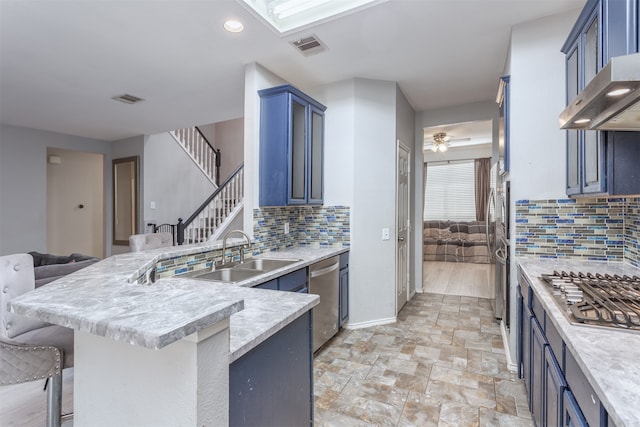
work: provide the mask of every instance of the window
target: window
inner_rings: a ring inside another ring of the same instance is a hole
[[[467,161],[444,163],[429,163],[426,169],[427,173],[425,191],[424,220],[476,221],[475,198],[475,184],[474,161]]]

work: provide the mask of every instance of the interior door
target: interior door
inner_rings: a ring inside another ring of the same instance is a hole
[[[410,224],[409,220],[410,170],[410,149],[404,145],[398,139],[397,154],[397,227],[396,233],[397,239],[397,257],[396,268],[397,272],[396,285],[396,313],[398,313],[406,303],[408,299],[409,279],[409,256],[408,252],[409,244],[409,232]]]

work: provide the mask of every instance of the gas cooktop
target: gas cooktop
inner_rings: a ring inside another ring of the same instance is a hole
[[[594,326],[609,327],[640,332],[640,277],[634,276],[567,272],[554,271],[553,274],[543,274],[542,279],[547,283],[556,302],[568,318],[570,322]]]

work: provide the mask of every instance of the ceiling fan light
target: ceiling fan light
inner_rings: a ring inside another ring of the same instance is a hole
[[[447,147],[446,143],[443,143],[439,145],[439,150],[440,152],[444,152],[447,151]]]
[[[434,144],[431,146],[431,150],[434,152],[437,152],[438,150],[438,146]]]

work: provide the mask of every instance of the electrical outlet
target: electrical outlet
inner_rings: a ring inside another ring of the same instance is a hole
[[[389,240],[390,238],[390,233],[389,228],[383,228],[382,231],[382,240]]]
[[[290,230],[289,227],[289,223],[287,222],[285,223],[284,224],[284,234],[289,234]]]
[[[156,204],[155,201],[151,201],[150,204],[150,209],[154,209],[156,208]]]

